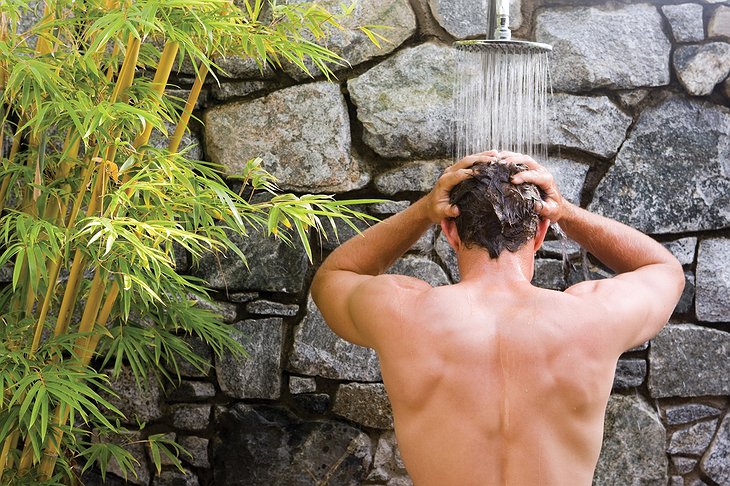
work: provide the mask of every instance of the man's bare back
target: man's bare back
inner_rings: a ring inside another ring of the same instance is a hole
[[[323,264],[311,289],[330,326],[347,340],[374,348],[379,355],[384,383],[393,408],[396,434],[404,462],[416,485],[590,485],[600,450],[605,409],[611,389],[616,362],[621,353],[653,336],[666,321],[683,286],[681,267],[653,240],[615,222],[593,219],[576,208],[561,208],[566,230],[579,240],[583,229],[614,246],[629,237],[628,247],[608,249],[587,240],[580,242],[621,275],[606,281],[580,283],[561,293],[531,286],[535,252],[544,238],[545,222],[533,242],[514,252],[502,252],[496,260],[478,249],[464,248],[454,227],[443,221],[449,214],[436,187],[423,207],[398,220],[379,224],[364,234],[368,242],[346,243]],[[459,284],[435,288],[412,277],[382,274],[389,264],[408,248],[430,222],[441,220],[443,232],[457,251],[462,278]],[[656,292],[667,294],[661,302],[645,303]],[[543,209],[550,212],[550,191]],[[643,259],[639,268],[635,268],[632,258]],[[449,189],[456,184],[447,180],[443,185]]]

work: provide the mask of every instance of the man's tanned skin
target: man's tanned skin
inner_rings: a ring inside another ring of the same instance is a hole
[[[486,152],[466,158],[446,170],[430,193],[410,207],[343,244],[326,259],[315,276],[311,293],[329,325],[338,335],[354,343],[376,349],[380,360],[383,378],[393,409],[396,435],[406,468],[417,486],[590,485],[601,446],[604,416],[617,360],[623,352],[654,337],[669,319],[684,286],[681,264],[660,244],[630,227],[578,208],[562,198],[549,172],[527,156],[511,153]],[[535,237],[514,253],[504,251],[493,260],[483,248],[464,246],[452,221],[460,209],[449,204],[449,190],[472,174],[469,168],[476,162],[493,162],[497,154],[507,162],[527,164],[529,170],[513,176],[512,183],[535,183],[546,194],[538,212],[543,217]],[[550,221],[558,222],[567,235],[618,274],[614,278],[579,283],[560,293],[531,286],[535,253],[541,245]],[[382,274],[432,225],[438,223],[457,255],[461,278],[459,284],[434,288],[417,278]]]

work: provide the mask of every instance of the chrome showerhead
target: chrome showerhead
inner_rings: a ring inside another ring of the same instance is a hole
[[[502,52],[511,54],[523,52],[538,53],[544,52],[546,53],[552,51],[552,46],[547,44],[541,43],[517,40],[496,39],[492,40],[472,40],[458,41],[453,44],[459,50],[470,52],[482,52],[486,50],[498,50]]]

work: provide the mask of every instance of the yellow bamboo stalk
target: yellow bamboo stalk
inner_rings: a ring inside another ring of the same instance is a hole
[[[159,104],[159,100],[162,96],[167,85],[177,54],[179,47],[179,43],[168,41],[163,49],[154,78],[152,83],[153,91],[156,95],[154,102],[155,109]],[[148,123],[142,133],[134,140],[133,145],[136,149],[148,143],[153,127]]]
[[[197,76],[186,104],[178,122],[176,129],[169,143],[168,148],[169,151],[174,153],[178,152],[180,143],[185,132],[188,126],[191,115],[199,97],[203,85],[208,73],[208,67],[204,64],[199,68]]]
[[[0,479],[4,470],[8,468],[12,468],[13,464],[13,457],[9,455],[11,449],[14,449],[17,445],[20,435],[20,431],[16,430],[5,440],[2,451],[0,454]]]
[[[3,178],[3,182],[0,186],[0,211],[1,213],[4,209],[7,193],[11,179],[11,175],[7,175]],[[8,158],[9,164],[12,164],[14,160],[19,149],[22,136],[18,133],[16,133],[13,138],[13,143]]]

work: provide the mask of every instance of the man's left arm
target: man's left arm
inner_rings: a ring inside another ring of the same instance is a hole
[[[312,297],[322,313],[325,320],[335,333],[351,342],[370,347],[374,345],[370,329],[363,329],[363,324],[355,320],[352,312],[354,300],[358,300],[358,308],[367,307],[370,303],[375,314],[387,304],[394,301],[395,294],[404,290],[431,288],[427,283],[410,277],[382,275],[390,266],[412,246],[429,227],[445,218],[458,216],[458,208],[449,204],[449,192],[457,184],[472,175],[470,168],[476,161],[492,161],[497,152],[486,152],[475,156],[467,157],[447,169],[438,181],[430,193],[403,211],[373,226],[358,236],[353,237],[335,250],[321,265],[315,276],[311,287]]]

